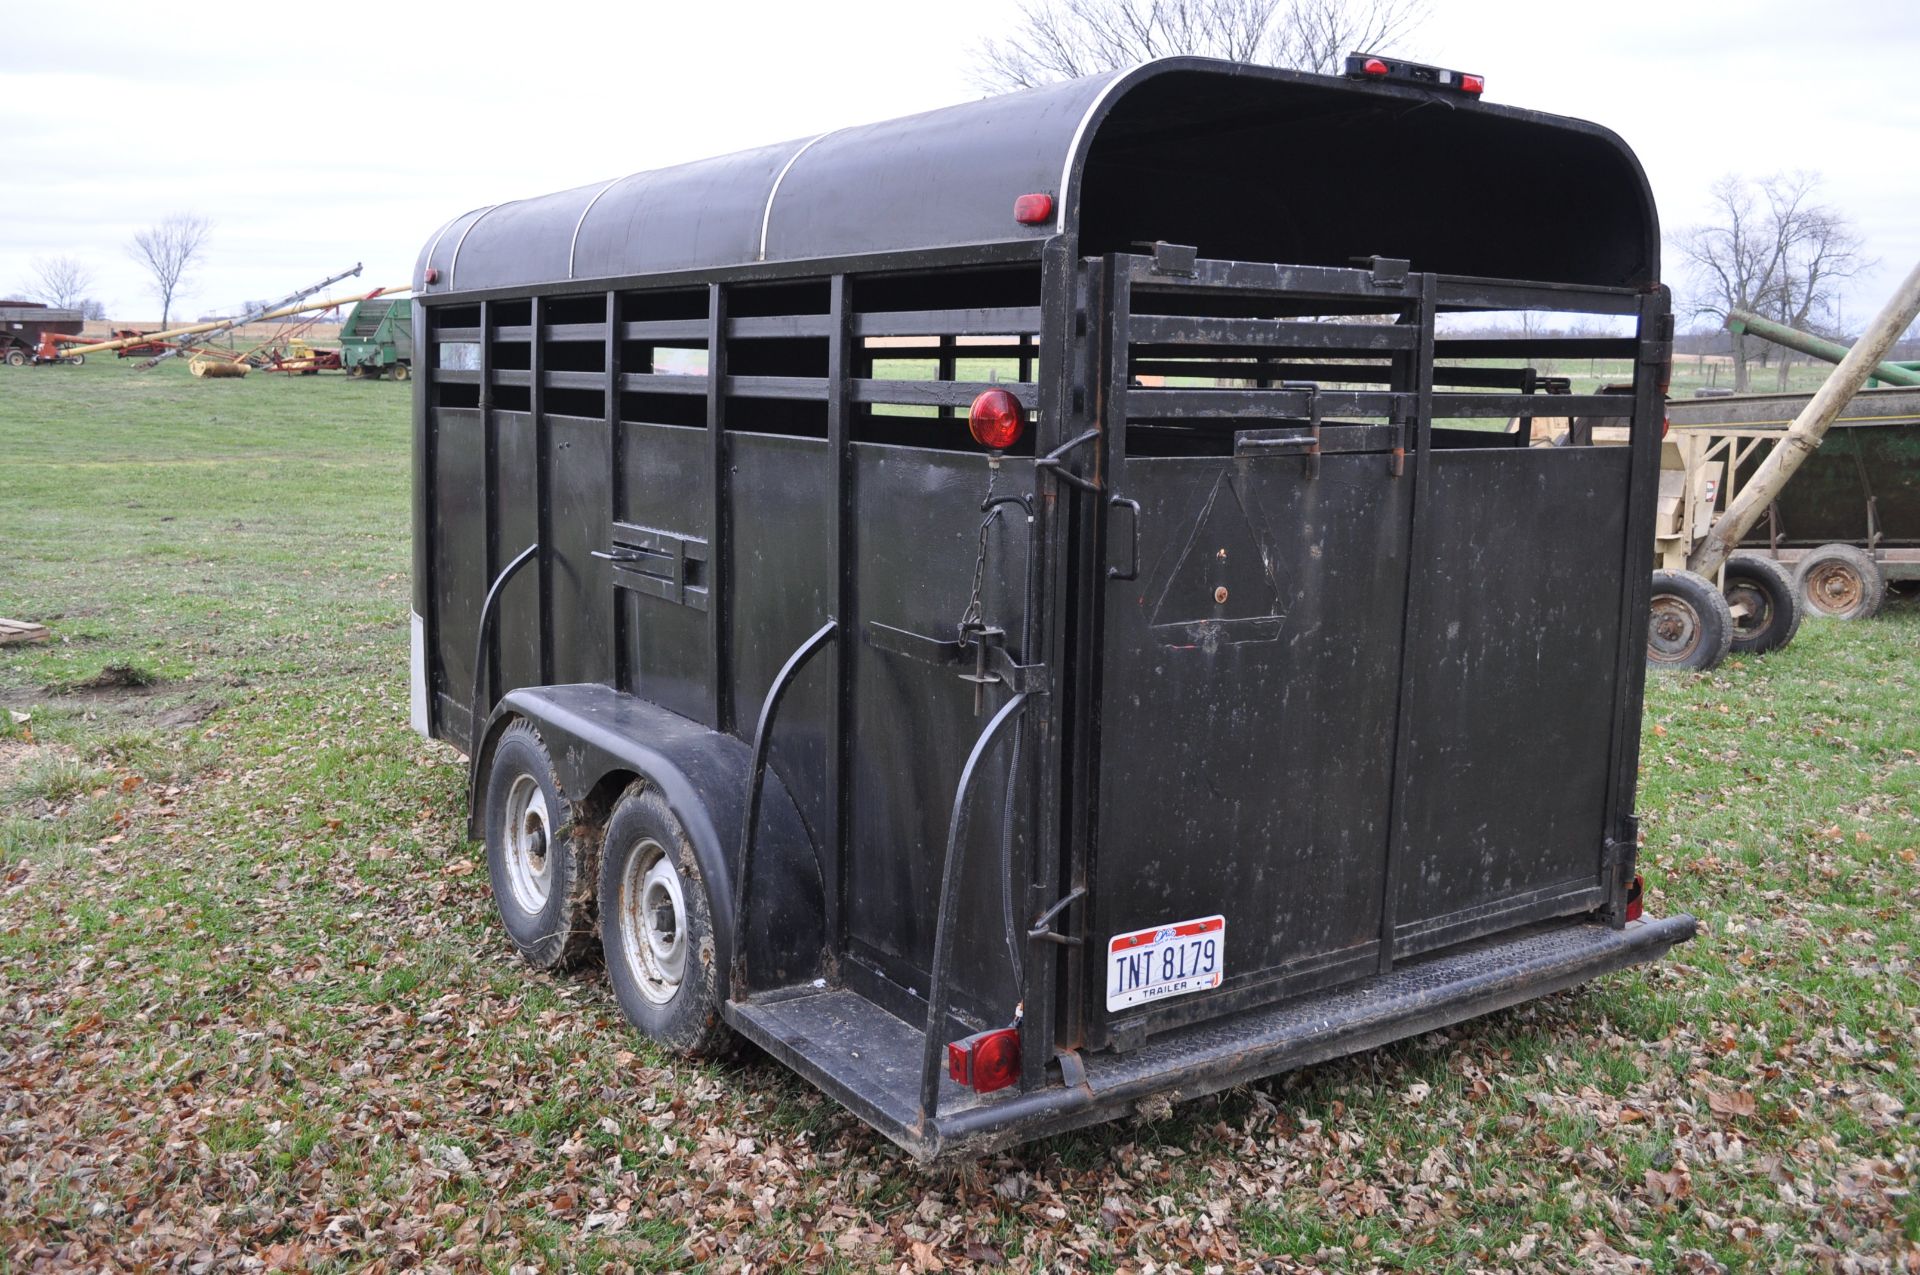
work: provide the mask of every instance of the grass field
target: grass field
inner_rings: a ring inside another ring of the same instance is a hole
[[[660,1057],[623,1028],[603,977],[536,977],[519,964],[492,920],[482,853],[463,839],[461,765],[407,731],[407,389],[334,377],[194,382],[175,364],[144,374],[101,360],[80,369],[0,369],[0,615],[46,620],[53,643],[0,650],[0,1270],[110,1266],[209,1269],[1154,1269],[1911,1270],[1920,1262],[1920,1209],[1915,1200],[1920,898],[1920,607],[1907,600],[1871,624],[1808,623],[1790,650],[1702,675],[1662,675],[1650,689],[1641,801],[1652,908],[1695,912],[1702,937],[1663,964],[1411,1042],[952,1169],[924,1170],[764,1057],[696,1067]]]

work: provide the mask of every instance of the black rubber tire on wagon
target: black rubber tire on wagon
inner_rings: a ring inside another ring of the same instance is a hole
[[[1798,631],[1805,607],[1789,570],[1770,557],[1743,553],[1732,556],[1724,568],[1722,590],[1731,608],[1738,604],[1742,613],[1735,614],[1731,650],[1742,653],[1761,654],[1786,647]]]
[[[594,888],[598,858],[590,838],[576,835],[575,808],[559,787],[548,751],[535,727],[524,721],[516,721],[504,731],[494,749],[485,796],[485,823],[488,866],[497,910],[510,939],[528,963],[542,970],[568,970],[589,956],[598,944]]]
[[[719,1013],[726,973],[719,966],[711,900],[690,841],[659,789],[642,781],[629,786],[609,818],[602,847],[599,888],[601,943],[608,975],[624,1017],[645,1035],[665,1049],[687,1058],[711,1058],[730,1052],[736,1040]]]
[[[1705,671],[1718,666],[1731,648],[1734,624],[1726,599],[1712,583],[1692,572],[1661,569],[1653,573],[1647,659],[1651,666]]]
[[[26,353],[17,347],[7,351],[5,358],[7,365],[14,367],[24,366],[28,360]]]
[[[1835,543],[1822,546],[1808,553],[1795,568],[1794,580],[1801,597],[1811,614],[1850,620],[1869,619],[1880,610],[1887,594],[1883,571],[1868,553],[1852,545]]]
[[[403,363],[395,363],[387,369],[393,380],[403,382],[410,380],[410,365]]]

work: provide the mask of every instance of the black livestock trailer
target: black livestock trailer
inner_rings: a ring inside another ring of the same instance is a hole
[[[1421,1033],[1657,957],[1695,932],[1693,918],[1640,916],[1634,811],[1661,403],[1672,337],[1651,195],[1632,153],[1603,128],[1478,101],[1478,78],[1366,58],[1345,79],[1191,59],[1179,59],[469,212],[437,231],[416,266],[413,721],[470,756],[471,834],[484,838],[502,921],[528,961],[559,969],[600,948],[624,1013],[664,1046],[701,1055],[744,1035],[918,1156],[974,1153]],[[1632,358],[1631,395],[1555,396],[1550,412],[1624,420],[1632,446],[1528,447],[1542,358]],[[1519,311],[1577,313],[1595,337],[1492,340],[1486,320]]]

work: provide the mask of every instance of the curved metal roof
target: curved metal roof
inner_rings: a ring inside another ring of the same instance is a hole
[[[1367,252],[1415,257],[1415,268],[1578,283],[1645,285],[1657,278],[1658,231],[1644,174],[1624,142],[1595,125],[1408,88],[1194,58],[1170,58],[1123,70],[469,211],[440,228],[420,256],[413,282],[419,295],[540,287],[776,262],[1031,241],[1081,229],[1083,195],[1159,208],[1141,237],[1177,239],[1182,182],[1165,168],[1212,141],[1218,181],[1296,191],[1288,206],[1262,214],[1294,226],[1294,262],[1346,250],[1332,239],[1367,233]],[[1387,241],[1411,218],[1459,223],[1471,217],[1482,251],[1465,246],[1468,230],[1411,236],[1426,250],[1416,254]],[[1013,221],[1013,200],[1032,191],[1055,196],[1056,219],[1036,227]],[[1528,269],[1467,269],[1495,252],[1511,257],[1516,236],[1534,241],[1519,257]],[[1398,219],[1356,233],[1369,207]],[[1133,230],[1110,211],[1102,223],[1114,238]],[[1153,188],[1135,194],[1121,176]],[[1594,259],[1594,241],[1614,242]]]

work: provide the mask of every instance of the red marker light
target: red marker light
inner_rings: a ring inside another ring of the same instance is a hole
[[[1625,912],[1625,919],[1630,922],[1640,920],[1643,914],[1643,884],[1642,877],[1636,873],[1629,889]]]
[[[983,392],[975,398],[970,408],[969,423],[970,432],[977,442],[992,450],[1004,450],[1014,445],[1022,435],[1025,425],[1024,409],[1017,398],[1006,390],[994,387]]]
[[[427,267],[423,276],[424,282],[429,285],[437,283],[441,274],[436,267]]]
[[[949,1076],[957,1083],[981,1093],[992,1092],[1015,1084],[1019,1079],[1021,1056],[1019,1032],[1017,1028],[1004,1028],[984,1032],[948,1045]]]
[[[1044,224],[1052,218],[1054,205],[1053,197],[1046,193],[1030,193],[1019,196],[1014,202],[1014,218],[1019,224],[1032,225]]]
[[[1391,72],[1387,62],[1378,58],[1368,58],[1361,68],[1365,74],[1372,77],[1385,77]]]
[[[1463,74],[1459,77],[1459,85],[1461,92],[1476,96],[1484,92],[1484,79],[1481,75]]]

